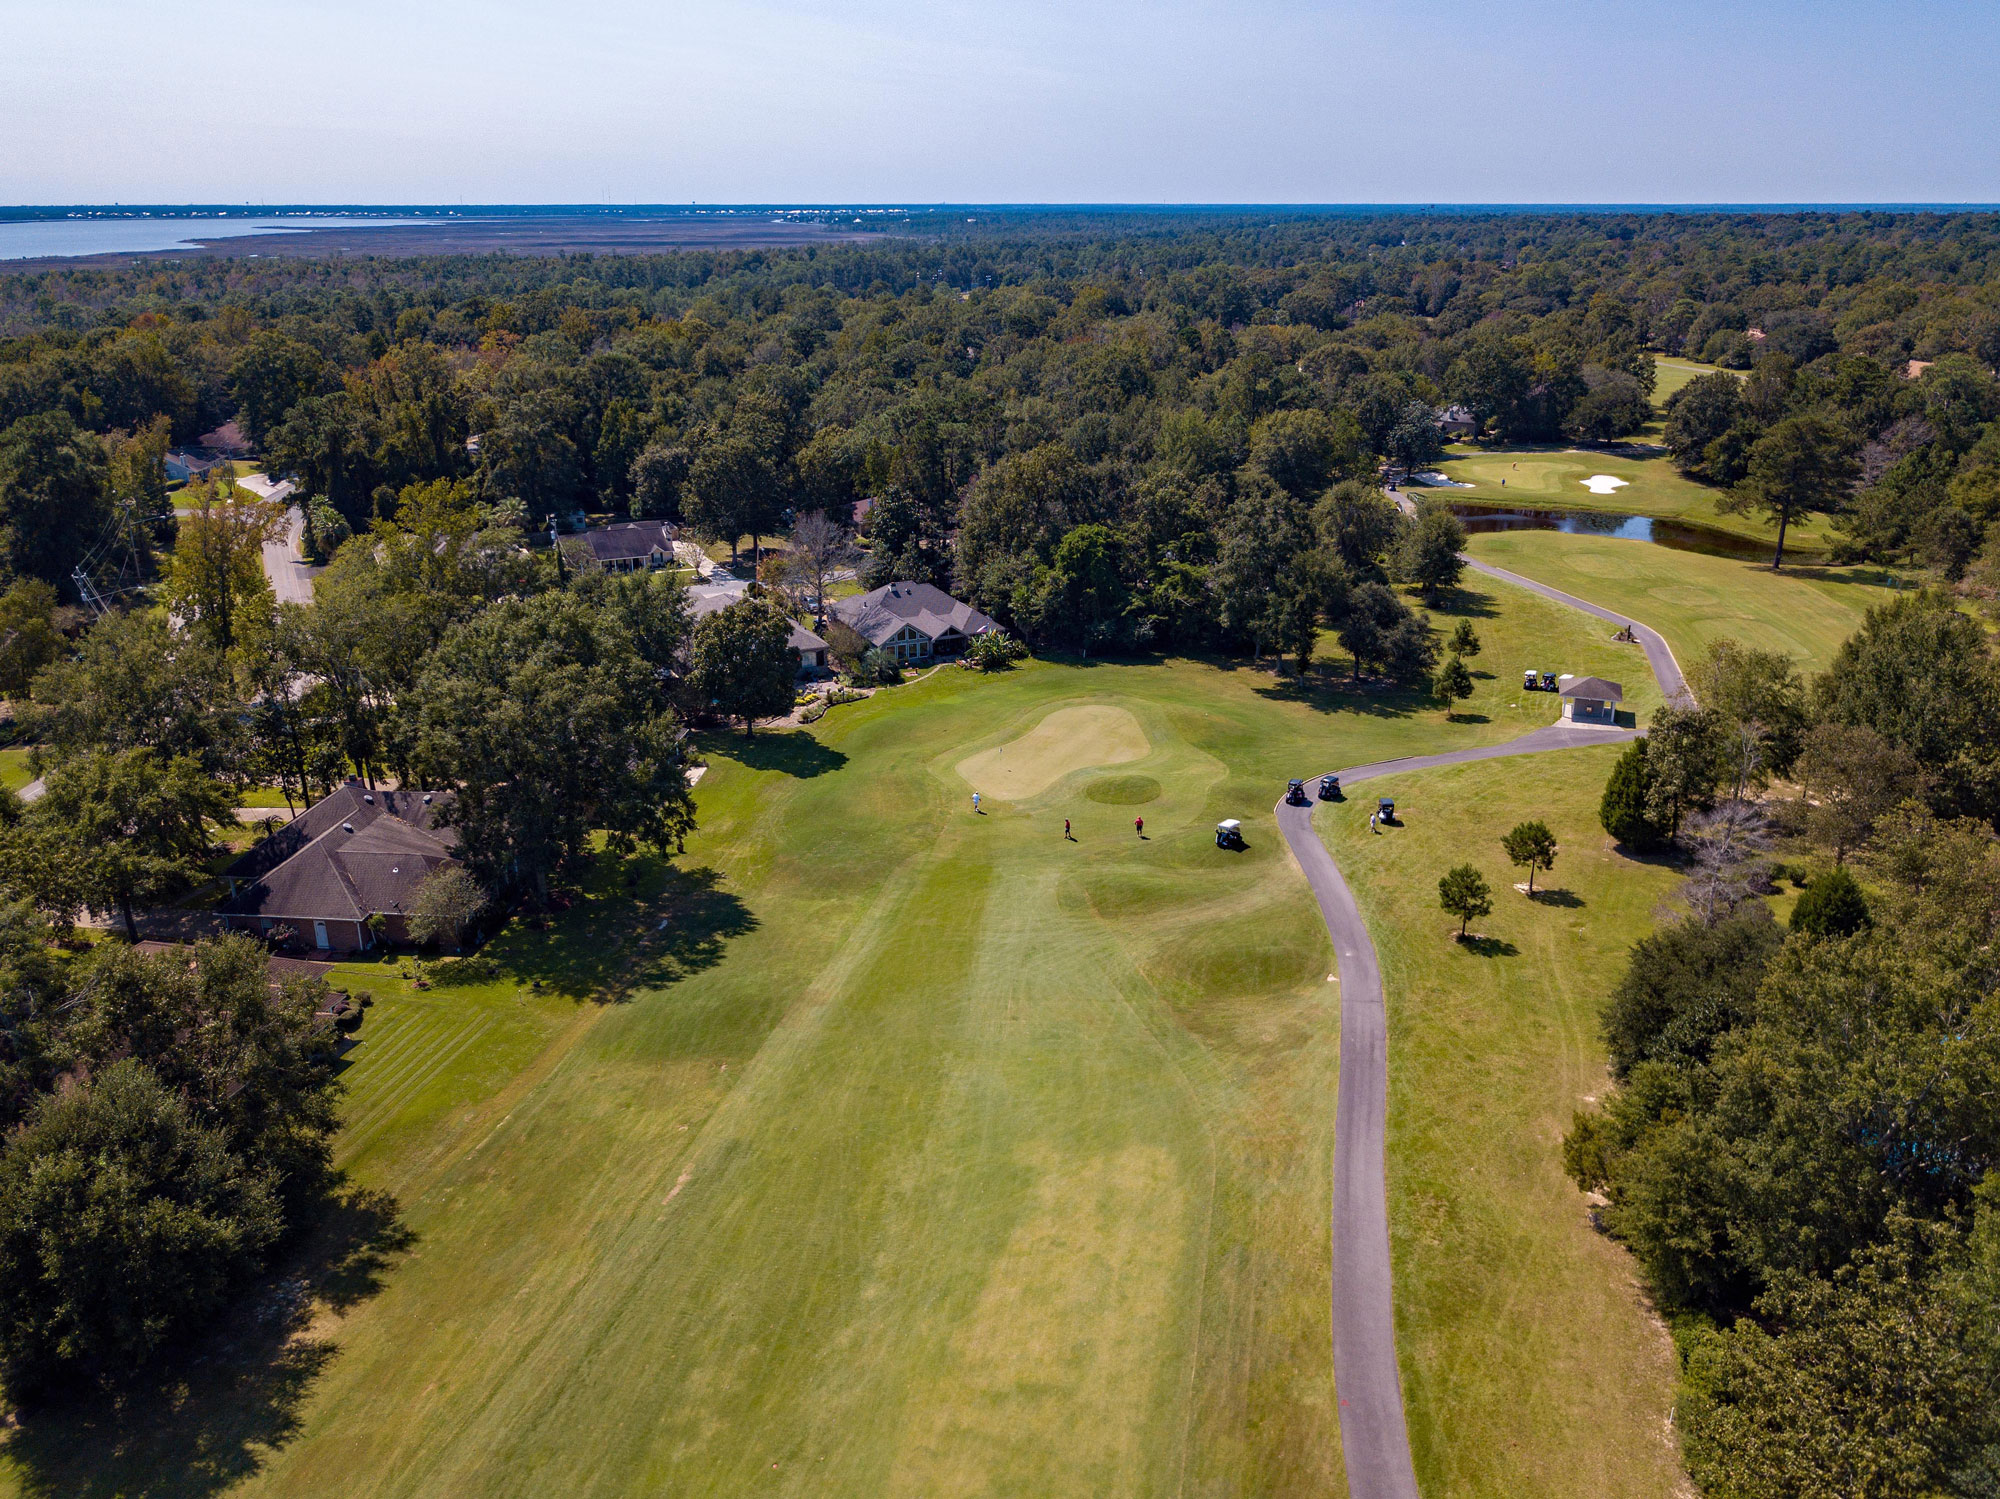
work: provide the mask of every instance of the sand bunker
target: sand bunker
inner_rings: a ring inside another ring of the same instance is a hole
[[[1024,735],[1004,745],[975,754],[957,764],[957,774],[985,798],[1014,801],[1035,797],[1074,771],[1138,760],[1151,753],[1151,745],[1139,723],[1129,711],[1118,707],[1095,705],[1065,708],[1052,713]]]
[[[1599,474],[1580,481],[1592,494],[1608,495],[1623,487],[1627,487],[1629,481],[1613,476]]]

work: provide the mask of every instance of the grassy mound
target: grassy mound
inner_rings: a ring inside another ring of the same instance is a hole
[[[1124,775],[1101,778],[1092,782],[1085,788],[1084,794],[1090,800],[1107,805],[1135,805],[1155,801],[1162,793],[1161,784],[1152,777],[1143,775]]]

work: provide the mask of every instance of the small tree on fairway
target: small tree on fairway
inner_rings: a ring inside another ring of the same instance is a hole
[[[1492,908],[1490,888],[1483,876],[1469,863],[1452,868],[1439,881],[1440,907],[1449,914],[1458,916],[1462,922],[1457,938],[1464,941],[1468,920],[1489,914]]]
[[[1660,829],[1652,822],[1647,812],[1650,777],[1647,770],[1646,741],[1640,739],[1630,745],[1615,764],[1606,785],[1600,805],[1600,821],[1606,832],[1616,841],[1633,852],[1646,852],[1656,848],[1664,840]]]
[[[780,610],[763,597],[750,597],[695,622],[689,682],[696,699],[728,717],[742,719],[746,736],[753,734],[755,718],[784,714],[793,704],[796,663],[788,645],[790,625]]]
[[[1438,669],[1431,683],[1433,695],[1444,705],[1448,718],[1452,713],[1455,703],[1472,695],[1474,684],[1469,671],[1459,656],[1453,654]]]
[[[450,941],[455,947],[461,944],[463,932],[477,917],[486,904],[487,897],[472,875],[460,865],[443,865],[427,877],[417,888],[408,923],[409,933],[417,942]]]
[[[1552,869],[1557,852],[1557,844],[1552,833],[1543,822],[1536,820],[1518,824],[1503,837],[1502,843],[1511,863],[1528,868],[1528,894],[1533,895],[1535,871]]]
[[[1447,643],[1447,648],[1456,656],[1475,657],[1481,652],[1481,643],[1469,620],[1460,619]]]

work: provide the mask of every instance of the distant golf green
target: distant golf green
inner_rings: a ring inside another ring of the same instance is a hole
[[[1036,665],[992,678],[951,670],[840,710],[810,732],[708,739],[699,833],[673,867],[605,861],[595,897],[546,933],[515,929],[489,949],[494,971],[468,987],[382,983],[355,1055],[341,1159],[359,1187],[393,1192],[412,1238],[326,1306],[296,1366],[208,1370],[116,1448],[45,1422],[4,1449],[20,1487],[45,1492],[387,1496],[564,1493],[974,1494],[1195,1492],[1322,1495],[1344,1487],[1328,1331],[1328,1221],[1339,1016],[1328,938],[1270,816],[1287,776],[1517,734],[1554,718],[1553,699],[1518,692],[1517,662],[1621,677],[1643,709],[1637,653],[1576,612],[1477,579],[1454,603],[1483,637],[1475,692],[1454,717],[1407,692],[1338,691],[1211,663]],[[1543,1368],[1530,1422],[1509,1433],[1550,1495],[1600,1494],[1599,1471],[1642,1470],[1666,1418],[1665,1395],[1619,1375],[1627,1417],[1600,1425],[1597,1360]],[[1607,1250],[1577,1335],[1628,1338],[1623,1267]],[[1455,1316],[1501,1340],[1516,1324],[1492,1298]],[[1211,831],[1225,816],[1243,819],[1247,851],[1218,851]],[[1458,1396],[1427,1389],[1423,1410],[1449,1424]]]
[[[1721,367],[1680,358],[1656,356],[1654,360],[1655,375],[1654,404],[1662,408],[1668,399],[1695,378],[1720,372]],[[1744,372],[1732,372],[1741,376]]]
[[[1681,477],[1666,455],[1629,447],[1616,452],[1538,447],[1488,450],[1458,444],[1439,468],[1450,478],[1471,488],[1441,492],[1445,498],[1482,504],[1640,514],[1698,525],[1775,545],[1775,530],[1754,514],[1726,514],[1717,507],[1721,492]],[[1787,533],[1787,549],[1808,552],[1825,549],[1830,533],[1824,518],[1794,524]],[[1592,479],[1620,480],[1622,486],[1587,487]]]
[[[1778,574],[1762,564],[1680,551],[1639,541],[1535,531],[1475,535],[1468,546],[1472,556],[1630,615],[1662,632],[1685,664],[1715,638],[1732,636],[1747,645],[1788,652],[1809,672],[1826,668],[1839,645],[1860,625],[1867,606],[1891,597],[1895,577],[1879,567],[1788,567]]]

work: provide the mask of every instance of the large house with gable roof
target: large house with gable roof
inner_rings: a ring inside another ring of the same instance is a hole
[[[901,665],[961,655],[975,636],[999,629],[997,622],[931,584],[898,581],[854,597],[830,601],[831,612],[870,643],[892,655]]]
[[[406,922],[419,884],[437,869],[455,863],[456,831],[438,824],[438,815],[451,800],[450,792],[371,789],[352,779],[234,861],[223,871],[231,890],[218,912],[227,927],[267,935],[289,929],[292,945],[330,952],[362,952],[379,941],[409,941]]]

